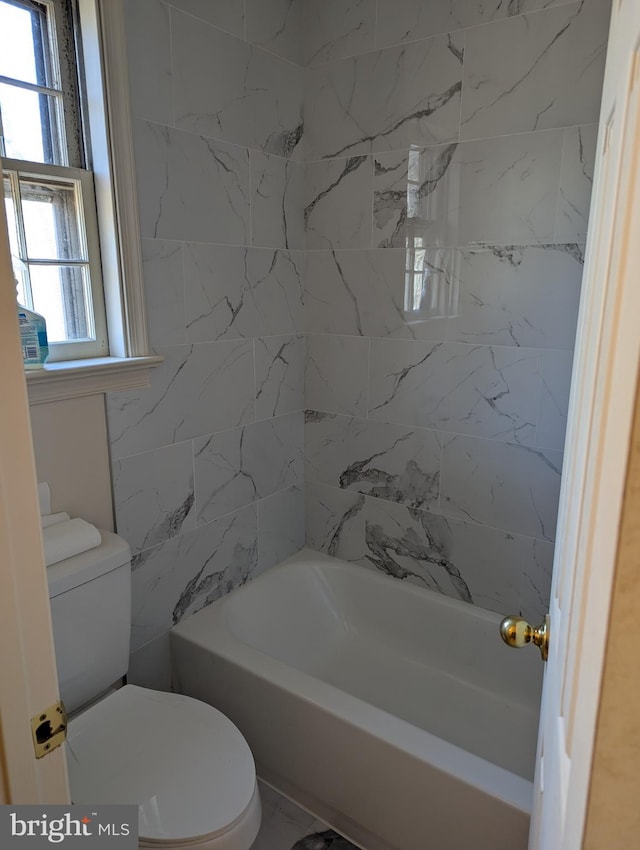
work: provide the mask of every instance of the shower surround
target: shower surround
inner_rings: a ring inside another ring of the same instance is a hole
[[[488,608],[540,617],[547,604],[567,404],[608,24],[609,0],[495,2],[424,0],[127,0],[127,31],[149,325],[153,347],[165,357],[149,389],[113,394],[107,398],[117,527],[133,548],[132,681],[155,686],[168,685],[167,630],[182,618],[306,545]]]

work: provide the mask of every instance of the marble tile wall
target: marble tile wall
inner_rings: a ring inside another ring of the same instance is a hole
[[[325,4],[305,46],[309,66],[305,96],[305,327],[307,334],[305,454],[307,545],[489,609],[541,618],[548,603],[569,388],[594,162],[610,0],[520,0],[516,3],[467,0],[350,0]],[[318,15],[318,4],[311,2],[309,16]]]
[[[304,339],[303,334],[304,165],[302,161],[303,78],[295,62],[302,61],[299,10],[288,0],[127,0],[127,36],[145,281],[151,344],[166,359],[153,373],[150,388],[108,395],[107,407],[117,528],[133,551],[132,680],[151,687],[169,687],[167,630],[175,623],[302,547],[305,535],[303,480]]]

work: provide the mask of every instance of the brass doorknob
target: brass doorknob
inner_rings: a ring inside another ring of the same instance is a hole
[[[547,661],[548,655],[549,629],[549,617],[547,614],[543,623],[537,627],[533,627],[523,618],[512,616],[505,617],[500,624],[500,633],[504,642],[512,648],[521,648],[530,643],[534,644],[539,647],[543,661]]]

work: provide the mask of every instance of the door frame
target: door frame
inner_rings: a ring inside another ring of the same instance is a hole
[[[0,362],[2,366],[2,400],[0,404],[0,669],[2,677],[0,698],[0,803],[69,803],[69,792],[64,748],[60,747],[36,761],[31,730],[31,718],[58,701],[59,693],[53,642],[50,609],[41,536],[36,476],[25,378],[16,319],[15,283],[11,268],[4,204],[0,204]]]

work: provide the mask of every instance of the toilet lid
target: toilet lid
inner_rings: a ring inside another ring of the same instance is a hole
[[[256,783],[254,761],[246,741],[231,721],[214,708],[192,698],[127,685],[101,701],[70,722],[67,751],[71,794],[74,803],[139,804],[140,837],[162,841],[191,839],[223,833],[240,820],[251,803]]]

